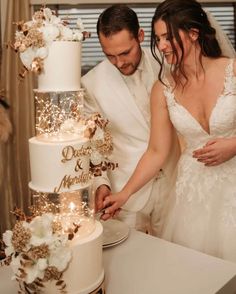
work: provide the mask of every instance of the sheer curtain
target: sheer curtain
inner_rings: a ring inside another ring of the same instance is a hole
[[[28,188],[29,176],[30,175],[29,162],[28,139],[33,135],[34,129],[34,110],[33,85],[33,80],[31,74],[28,74],[22,82],[19,82],[18,75],[22,67],[18,55],[11,49],[3,45],[1,68],[1,81],[0,88],[5,90],[6,99],[10,106],[9,115],[13,128],[13,132],[9,140],[5,143],[0,143],[0,229],[0,233],[11,227],[14,221],[14,216],[10,213],[16,206],[26,211],[30,203],[30,192]],[[6,24],[4,38],[4,42],[7,43],[14,40],[16,26],[12,24],[17,21],[30,19],[30,5],[29,0],[7,0],[7,11]]]

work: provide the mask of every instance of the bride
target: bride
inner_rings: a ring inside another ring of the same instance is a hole
[[[113,215],[133,194],[158,173],[168,156],[172,141],[172,136],[174,129],[183,137],[186,145],[178,164],[177,179],[167,206],[165,221],[163,227],[162,237],[167,240],[213,255],[236,262],[236,117],[236,64],[234,60],[224,56],[215,35],[215,30],[210,24],[209,19],[199,3],[194,0],[167,0],[158,5],[152,21],[152,50],[153,54],[161,66],[159,78],[153,88],[151,98],[151,133],[148,147],[139,162],[131,178],[120,192],[107,197],[102,204],[106,207],[104,218]],[[170,65],[169,74],[165,74],[164,61]],[[156,49],[163,55],[160,61]]]

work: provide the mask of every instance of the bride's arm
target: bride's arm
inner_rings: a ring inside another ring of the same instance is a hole
[[[155,176],[157,175],[159,171],[162,167],[169,153],[172,143],[173,135],[174,131],[173,126],[170,120],[166,100],[163,94],[163,86],[160,82],[156,82],[152,89],[151,98],[151,129],[149,142],[148,147],[138,163],[136,167],[134,172],[130,178],[127,183],[120,192],[109,196],[104,200],[104,207],[109,206],[106,210],[106,214],[112,214],[119,208],[137,191],[142,187]]]

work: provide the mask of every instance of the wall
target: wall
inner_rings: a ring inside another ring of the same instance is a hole
[[[154,3],[163,2],[159,0],[128,0],[103,0],[48,0],[44,1],[40,0],[31,0],[31,3],[34,4],[45,4],[43,3],[51,4],[55,4],[59,3],[62,4],[99,4],[118,3]],[[222,2],[227,3],[227,2],[236,3],[236,0],[204,0],[206,1],[199,0],[199,2],[210,3]]]

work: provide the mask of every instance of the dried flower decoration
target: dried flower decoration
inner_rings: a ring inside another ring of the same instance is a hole
[[[110,156],[113,150],[113,144],[112,137],[107,127],[109,122],[108,120],[103,118],[100,113],[94,113],[86,120],[85,125],[86,127],[83,135],[91,140],[91,146],[92,150],[91,155],[91,160],[95,164],[102,161],[102,157],[105,157]],[[97,156],[97,160],[95,159]]]
[[[72,257],[71,250],[69,247],[69,243],[78,230],[77,226],[67,234],[60,229],[62,226],[56,224],[55,217],[50,213],[28,217],[18,209],[13,212],[17,217],[18,219],[12,231],[8,229],[3,235],[3,239],[5,250],[6,259],[0,263],[3,265],[10,265],[14,274],[13,278],[19,283],[19,293],[41,293],[44,287],[45,282],[54,280],[55,284],[62,293],[66,293],[66,285],[63,279],[63,273],[66,269]]]
[[[17,26],[17,30],[15,34],[15,42],[11,47],[20,54],[20,58],[24,66],[23,71],[19,74],[22,79],[28,71],[32,71],[38,74],[43,71],[43,61],[47,56],[49,47],[53,41],[82,41],[90,35],[89,33],[84,31],[84,28],[81,20],[79,18],[77,21],[77,25],[78,29],[70,29],[67,23],[56,16],[54,11],[46,7],[42,7],[39,11],[35,12],[31,20],[26,22],[22,21],[15,23]]]

